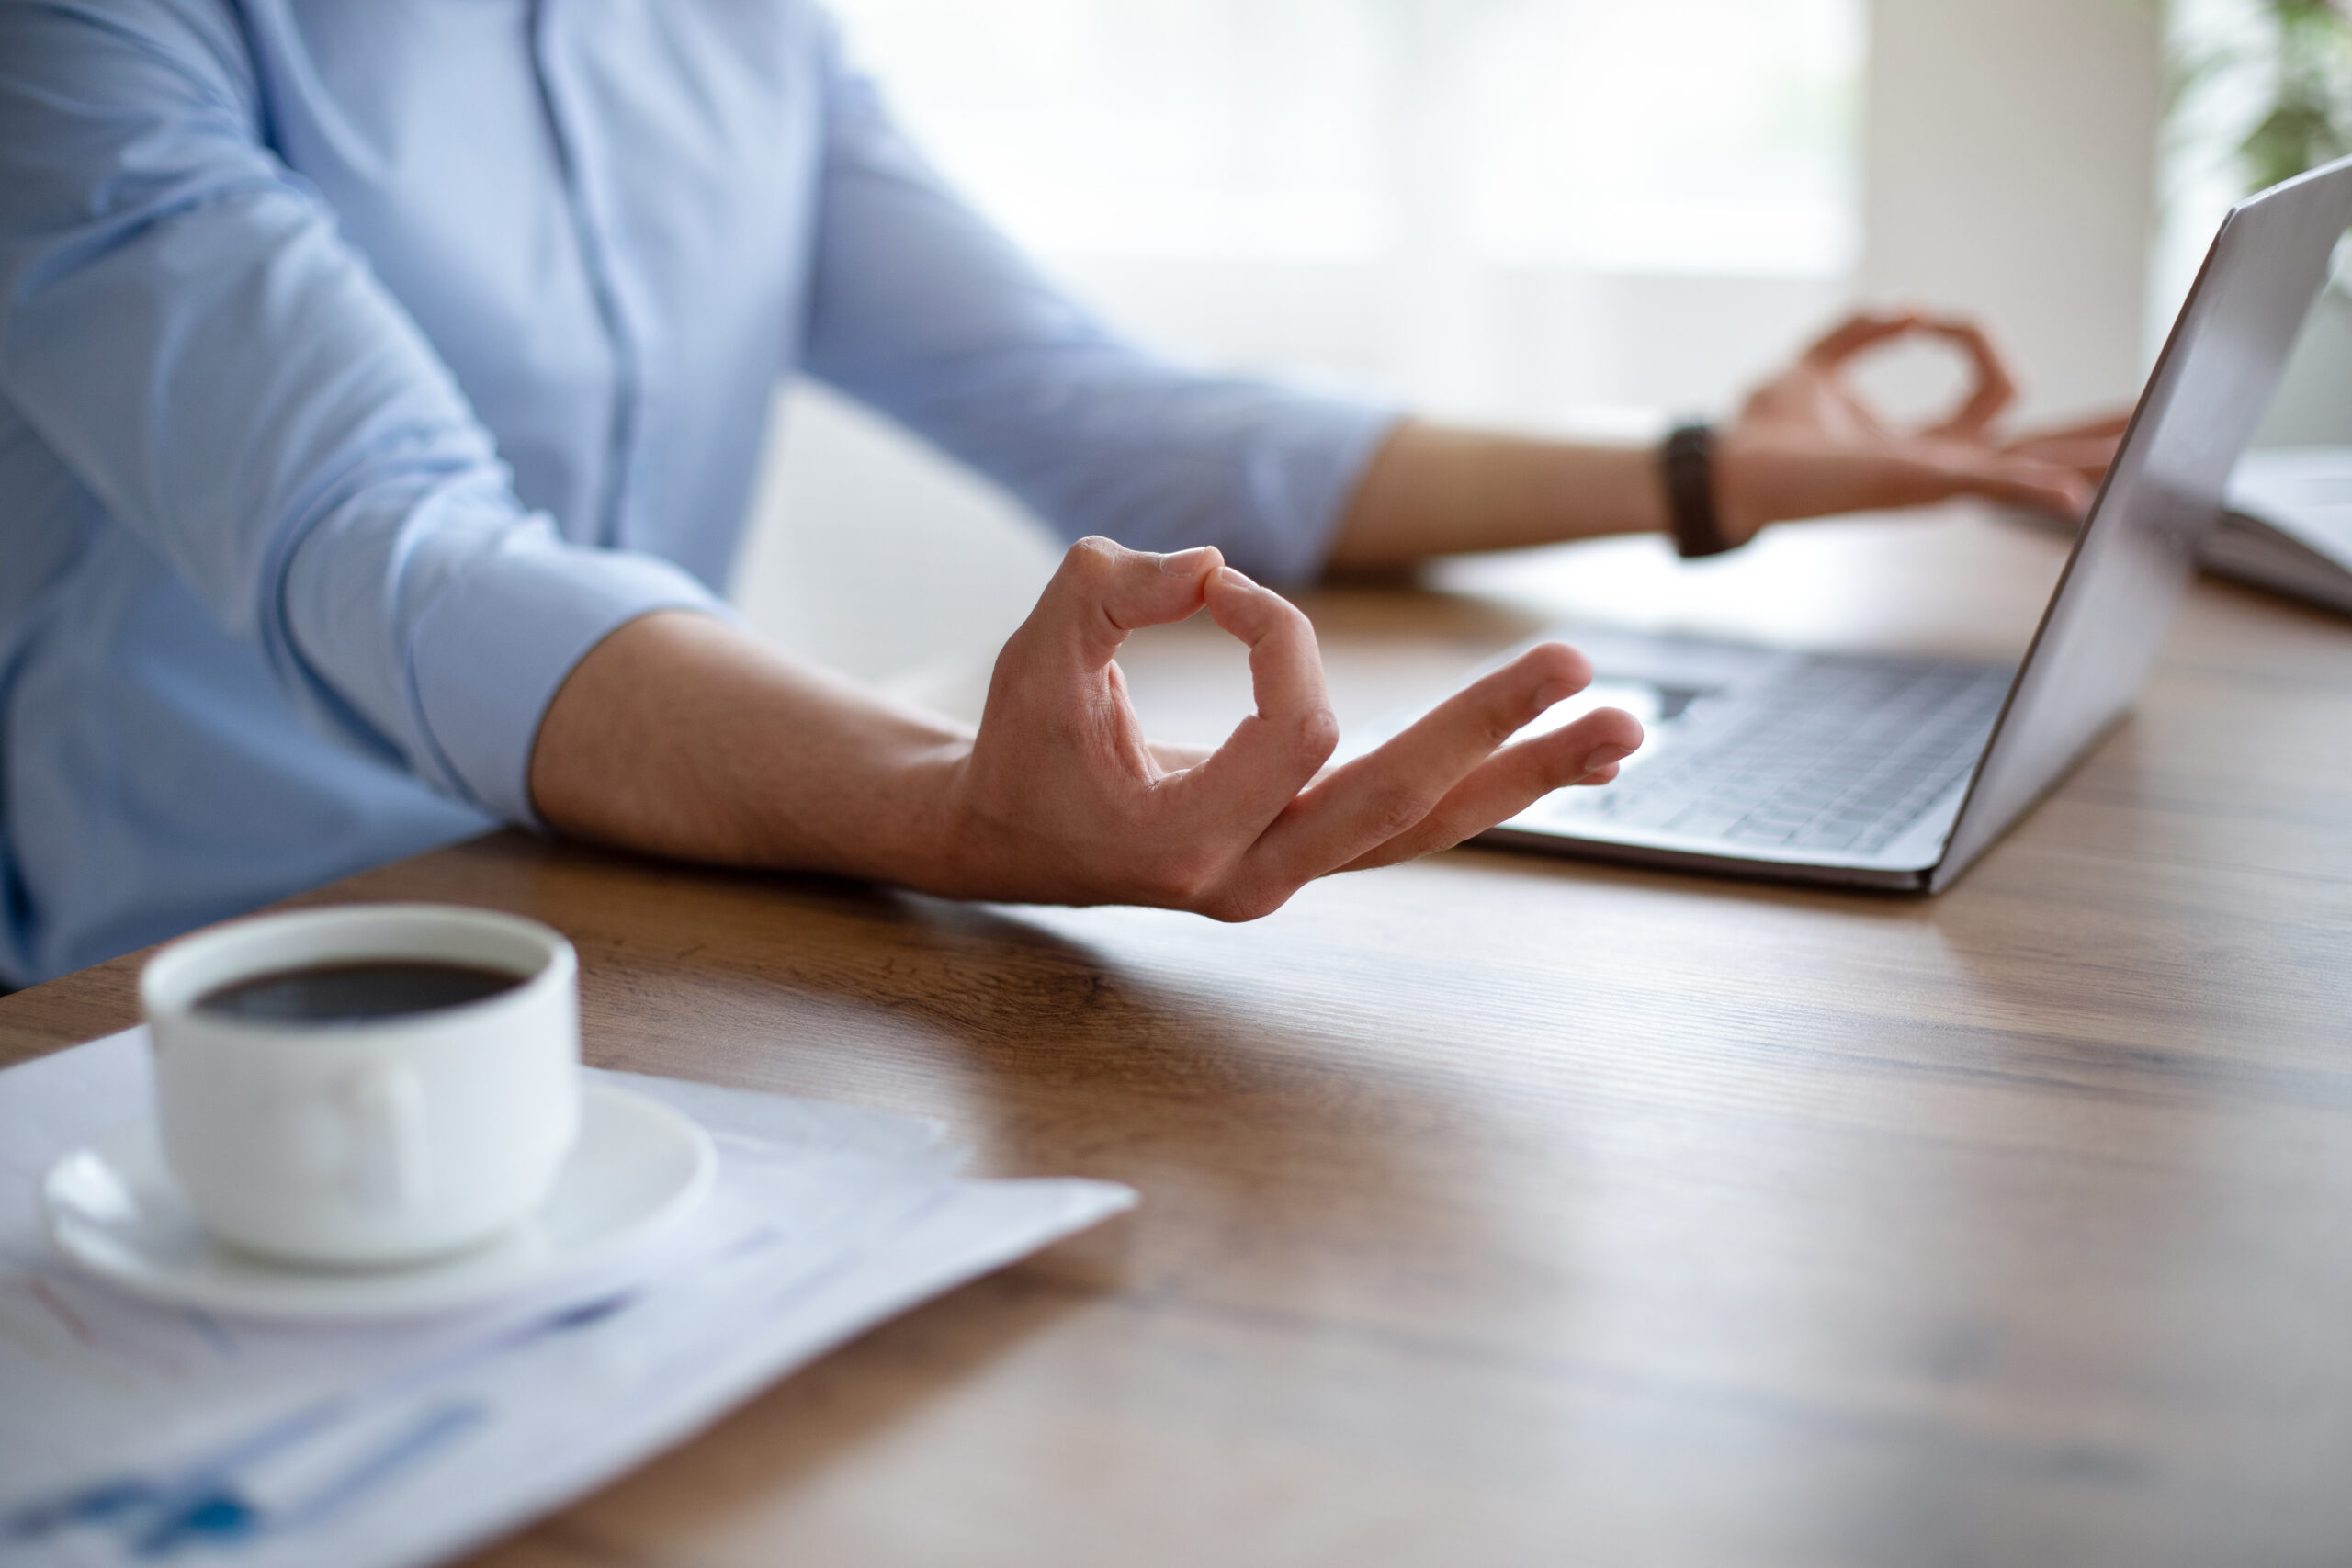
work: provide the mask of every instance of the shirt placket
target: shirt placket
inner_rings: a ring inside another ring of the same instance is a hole
[[[592,140],[582,135],[555,36],[561,0],[530,0],[530,41],[533,70],[564,189],[567,209],[597,317],[606,339],[613,373],[604,482],[594,514],[595,542],[611,548],[629,544],[628,522],[635,472],[639,457],[644,375],[641,339],[634,328],[621,296],[611,215],[601,212],[594,185],[587,176],[583,160]]]

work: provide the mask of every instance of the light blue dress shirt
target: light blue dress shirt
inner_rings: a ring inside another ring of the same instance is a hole
[[[1386,411],[1180,371],[1125,346],[1065,298],[940,183],[841,57],[822,10],[787,0],[0,0],[0,978],[35,981],[379,862],[532,815],[525,776],[538,718],[575,661],[622,622],[662,606],[720,607],[774,384],[805,369],[992,477],[1067,536],[1097,530],[1151,549],[1215,542],[1243,568],[1280,581],[1312,572],[1355,477],[1392,420]]]

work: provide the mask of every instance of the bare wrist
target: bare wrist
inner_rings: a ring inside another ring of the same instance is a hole
[[[881,826],[894,837],[880,874],[885,880],[913,890],[947,897],[978,897],[975,851],[982,833],[969,808],[965,784],[971,760],[973,740],[969,735],[956,735],[914,750],[900,763],[893,793],[900,809],[885,812]]]
[[[1758,467],[1762,456],[1737,424],[1719,428],[1713,454],[1713,476],[1719,529],[1728,547],[1748,543],[1766,525],[1778,520],[1761,502],[1763,490]]]

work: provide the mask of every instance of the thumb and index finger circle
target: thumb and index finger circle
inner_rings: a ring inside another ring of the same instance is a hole
[[[1918,434],[1933,437],[1965,438],[1980,435],[2013,403],[2018,388],[2006,356],[1982,326],[1964,319],[1912,310],[1885,312],[1860,312],[1849,317],[1807,348],[1802,359],[1818,374],[1842,381],[1846,367],[1862,354],[1906,337],[1926,336],[1950,343],[1969,360],[1972,383],[1952,412]]]
[[[1338,725],[1330,707],[1317,639],[1306,615],[1288,601],[1230,569],[1220,569],[1211,580],[1207,604],[1219,626],[1249,648],[1256,712],[1242,720],[1220,748],[1174,783],[1182,796],[1224,830],[1254,839],[1313,778],[1338,743]]]
[[[1072,545],[1023,628],[1023,633],[1052,656],[1083,671],[1098,671],[1110,664],[1129,634],[1143,627],[1182,620],[1204,606],[1212,577],[1223,568],[1222,555],[1212,546],[1163,555],[1128,549],[1108,539],[1091,536]]]

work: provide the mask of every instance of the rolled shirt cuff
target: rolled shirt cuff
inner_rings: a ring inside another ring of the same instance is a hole
[[[1257,523],[1248,536],[1229,543],[1226,553],[1244,570],[1275,584],[1309,581],[1321,572],[1370,461],[1404,416],[1392,407],[1300,395],[1250,453],[1246,464],[1247,512]]]
[[[439,786],[511,821],[541,828],[528,788],[529,763],[541,721],[555,694],[579,661],[608,635],[633,619],[662,609],[686,609],[729,617],[727,606],[700,581],[671,562],[645,554],[549,544],[503,550],[475,566],[436,597],[415,627],[411,654],[412,685],[423,730],[435,755],[420,759]]]

